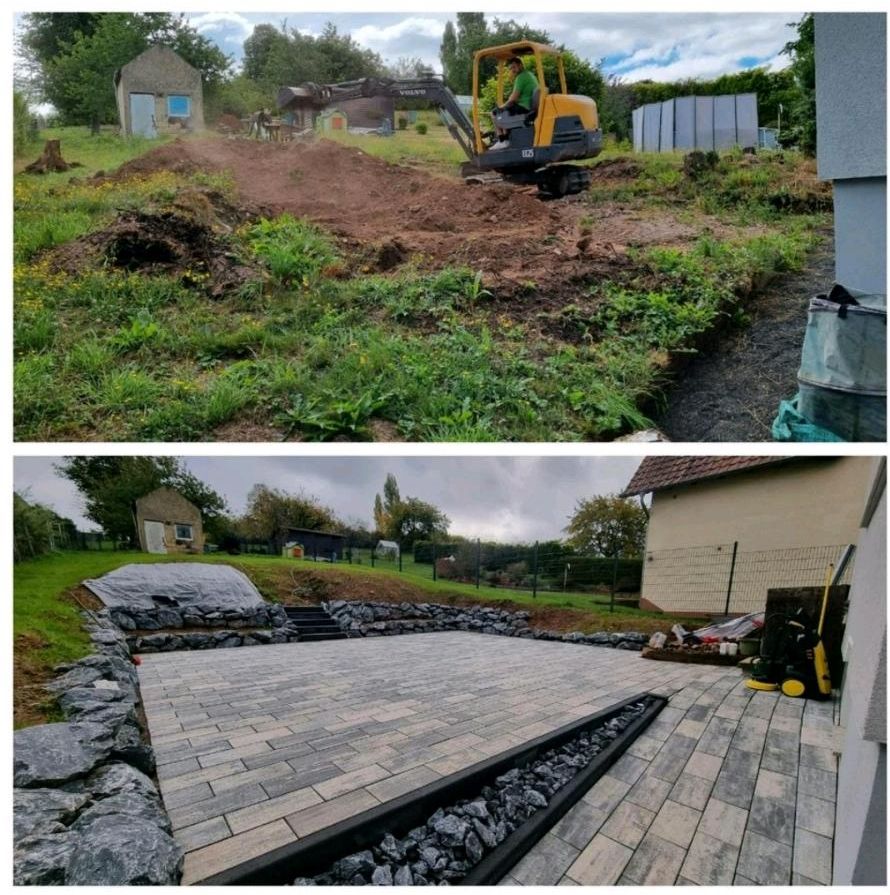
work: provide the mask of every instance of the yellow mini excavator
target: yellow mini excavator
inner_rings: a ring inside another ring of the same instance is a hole
[[[552,47],[531,41],[522,41],[476,51],[473,63],[473,101],[471,117],[467,116],[442,78],[435,76],[392,80],[368,78],[354,81],[323,85],[305,83],[297,87],[282,87],[278,96],[278,107],[297,105],[322,108],[346,99],[381,96],[427,100],[443,112],[449,130],[468,157],[461,170],[466,179],[479,179],[492,172],[507,180],[524,184],[536,184],[542,194],[554,197],[580,192],[590,185],[590,169],[573,163],[594,157],[601,151],[602,139],[596,104],[590,97],[568,94],[561,51]],[[538,84],[529,113],[499,118],[498,125],[509,134],[509,148],[492,149],[492,136],[484,131],[480,104],[480,65],[484,60],[493,59],[497,62],[497,106],[503,106],[507,61],[514,56],[531,56]],[[551,91],[547,88],[543,60],[549,56],[555,58],[559,89]]]

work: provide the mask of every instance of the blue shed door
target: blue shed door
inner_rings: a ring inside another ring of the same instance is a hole
[[[129,93],[131,131],[132,135],[153,138],[157,136],[154,116],[155,102],[153,94]]]

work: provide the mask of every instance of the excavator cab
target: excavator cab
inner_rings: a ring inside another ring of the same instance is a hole
[[[561,50],[529,40],[479,50],[474,54],[472,79],[473,89],[472,118],[476,158],[468,166],[480,171],[495,171],[511,179],[537,183],[543,192],[555,195],[577,192],[589,186],[590,174],[587,169],[565,163],[595,157],[601,150],[602,140],[596,104],[592,98],[568,93]],[[497,63],[497,105],[503,106],[507,93],[507,61],[514,56],[525,58],[526,68],[532,70],[538,82],[530,111],[525,114],[500,117],[497,124],[509,132],[509,148],[492,150],[486,141],[483,129],[488,123],[480,105],[480,72],[484,61],[494,59]],[[548,86],[544,62],[549,56],[555,60],[556,79],[552,91]]]

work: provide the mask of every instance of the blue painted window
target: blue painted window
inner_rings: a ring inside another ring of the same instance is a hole
[[[182,118],[188,118],[191,114],[190,108],[191,104],[189,96],[175,95],[169,95],[167,99],[167,113],[169,117]]]

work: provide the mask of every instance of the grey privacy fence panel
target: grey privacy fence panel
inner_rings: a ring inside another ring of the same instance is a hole
[[[659,103],[650,103],[632,111],[634,151],[652,152],[727,149],[737,146],[744,148],[758,146],[758,122],[756,93],[715,96],[693,96],[679,97]]]
[[[764,610],[768,591],[773,588],[822,586],[829,563],[837,564],[846,545],[825,545],[783,548],[772,550],[748,551],[740,549],[736,543],[726,543],[646,552],[643,570],[641,607],[680,613],[697,613],[708,615],[728,613],[739,614]],[[839,583],[849,583],[852,567],[850,563]]]

